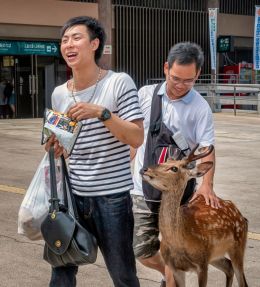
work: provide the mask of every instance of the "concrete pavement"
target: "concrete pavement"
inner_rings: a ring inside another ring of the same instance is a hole
[[[33,242],[17,234],[17,215],[24,191],[28,186],[39,163],[44,153],[42,146],[40,144],[42,119],[29,119],[17,120],[0,120],[0,242],[0,287],[35,287],[48,286],[50,267],[42,259],[42,252],[43,242],[39,241]],[[260,200],[260,117],[249,115],[241,115],[235,116],[231,114],[218,113],[214,114],[216,130],[216,151],[217,161],[215,181],[215,190],[217,194],[226,199],[231,199],[239,208],[243,214],[249,221],[249,237],[246,251],[245,264],[245,271],[249,286],[254,287],[260,287],[260,214],[259,210]],[[92,265],[81,267],[78,276],[78,286],[99,287],[108,287],[113,286],[105,267],[102,257],[99,256],[97,262]],[[159,287],[160,275],[156,272],[146,268],[137,263],[138,273],[142,287]],[[224,286],[224,276],[220,271],[210,268],[208,286],[215,287]],[[187,287],[193,287],[197,286],[195,274],[187,274]],[[238,286],[235,278],[233,286]]]

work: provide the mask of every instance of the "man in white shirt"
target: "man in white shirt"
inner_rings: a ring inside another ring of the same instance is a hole
[[[166,79],[160,88],[157,94],[161,96],[161,102],[162,122],[172,134],[181,133],[191,150],[198,143],[201,148],[214,144],[214,129],[212,113],[208,104],[204,98],[193,88],[194,84],[200,73],[204,60],[203,52],[199,46],[193,43],[185,42],[174,45],[169,52],[167,61],[164,65],[164,72]],[[144,196],[140,171],[143,166],[147,138],[149,131],[150,121],[153,120],[154,114],[151,118],[151,105],[154,92],[157,85],[143,86],[139,91],[139,98],[140,104],[144,117],[145,140],[142,146],[137,149],[135,158],[134,173],[134,188],[131,192],[134,204],[133,207],[135,220],[134,241],[134,249],[136,258],[144,265],[154,269],[162,273],[165,278],[161,281],[161,286],[174,287],[175,283],[171,271],[164,264],[159,251],[160,246],[158,222],[158,213],[151,212],[146,203],[150,200]],[[203,178],[201,185],[198,188],[192,199],[194,199],[201,193],[205,199],[205,204],[218,208],[219,204],[218,200],[213,190],[213,185],[214,167]],[[214,152],[201,160],[215,162],[215,156]]]

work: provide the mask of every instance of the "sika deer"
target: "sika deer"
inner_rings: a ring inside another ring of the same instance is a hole
[[[205,204],[204,198],[200,196],[190,203],[180,206],[181,199],[188,180],[192,178],[203,176],[212,166],[213,162],[203,162],[194,167],[191,166],[191,162],[204,157],[211,153],[214,149],[212,145],[205,152],[195,155],[197,147],[193,149],[188,157],[178,161],[170,159],[165,163],[149,168],[143,172],[143,179],[162,192],[162,198],[159,216],[159,226],[162,237],[161,244],[161,253],[165,262],[173,271],[177,287],[181,287],[185,286],[185,271],[195,271],[198,276],[199,287],[205,287],[207,284],[207,279],[208,263],[223,271],[226,275],[226,287],[231,287],[233,282],[234,270],[238,283],[239,287],[244,287],[248,286],[244,275],[243,262],[248,228],[247,221],[231,201],[223,200],[220,199],[221,208],[215,209]],[[230,260],[225,257],[225,253],[229,256]]]

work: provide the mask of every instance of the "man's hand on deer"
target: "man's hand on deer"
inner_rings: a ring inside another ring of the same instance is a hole
[[[202,195],[204,198],[207,206],[208,205],[212,205],[210,206],[217,209],[221,207],[219,200],[214,191],[212,186],[204,183],[204,184],[202,183],[200,187],[198,189],[194,194],[190,202],[195,200],[199,195]]]
[[[214,150],[206,156],[201,159],[201,162],[204,162],[211,161],[213,164],[212,168],[203,176],[203,179],[198,189],[194,194],[191,200],[189,201],[192,201],[196,199],[200,194],[204,197],[206,205],[210,205],[212,207],[217,209],[221,207],[219,198],[216,195],[213,189],[213,182],[215,167],[215,150]],[[199,154],[200,154],[207,151],[209,147],[203,147],[199,149],[199,152],[198,157],[200,157]]]

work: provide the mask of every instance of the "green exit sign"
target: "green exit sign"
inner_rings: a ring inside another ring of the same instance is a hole
[[[222,53],[228,52],[232,52],[234,50],[233,43],[233,37],[231,36],[219,36],[217,40],[217,52]]]

